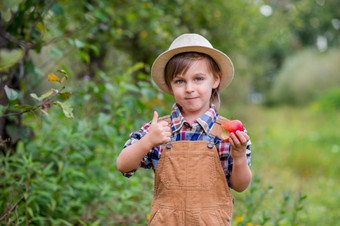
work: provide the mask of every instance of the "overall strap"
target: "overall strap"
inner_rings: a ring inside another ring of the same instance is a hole
[[[220,139],[222,139],[221,136],[221,132],[222,132],[221,128],[221,124],[225,121],[226,121],[230,120],[222,116],[219,116],[216,120],[213,126],[210,131],[210,135],[214,136]],[[159,118],[158,121],[166,121],[168,123],[172,134],[171,124],[171,120],[170,115],[166,115]]]
[[[230,120],[222,116],[219,116],[216,120],[213,126],[210,131],[210,135],[214,136],[220,139],[222,139],[221,135],[222,131],[221,124],[225,121],[226,121]]]
[[[163,116],[159,118],[158,117],[158,122],[161,121],[165,121],[169,123],[170,125],[171,121],[170,115],[165,115],[167,116]]]

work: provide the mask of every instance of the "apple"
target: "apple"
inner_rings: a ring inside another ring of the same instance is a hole
[[[227,120],[229,121],[225,121],[221,124],[222,130],[221,136],[222,138],[225,142],[229,142],[229,134],[232,133],[236,133],[237,129],[239,131],[244,131],[244,128],[242,122],[239,120]]]

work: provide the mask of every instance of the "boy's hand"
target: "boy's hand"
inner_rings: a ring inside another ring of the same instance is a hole
[[[164,144],[170,142],[171,132],[170,133],[170,128],[167,121],[162,121],[158,122],[158,114],[155,110],[154,113],[154,114],[150,128],[148,133],[150,142],[151,142],[152,146],[153,147]]]
[[[229,139],[229,140],[231,147],[231,155],[234,160],[240,158],[244,158],[246,155],[246,150],[247,144],[250,139],[248,135],[244,132],[238,131],[237,130],[235,135],[235,133],[231,133]]]

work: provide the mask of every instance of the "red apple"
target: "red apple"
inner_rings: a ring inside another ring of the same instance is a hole
[[[244,131],[244,128],[242,122],[239,120],[227,120],[229,121],[224,121],[221,125],[222,129],[222,133],[221,135],[222,139],[226,142],[229,142],[229,134],[232,133],[236,133],[237,129],[239,131]]]

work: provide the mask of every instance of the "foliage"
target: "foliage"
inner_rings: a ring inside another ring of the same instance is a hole
[[[290,13],[290,17],[288,17],[289,23],[290,28],[294,35],[301,42],[296,45],[307,45],[311,46],[317,44],[318,38],[325,38],[327,46],[339,47],[339,39],[338,41],[340,24],[339,17],[339,13],[336,11],[339,6],[339,2],[337,0],[317,1],[313,1],[303,0],[301,1],[294,1],[293,5],[288,3],[285,6]],[[323,46],[318,46],[321,50],[325,50]]]
[[[186,32],[195,32],[203,34],[219,49],[227,53],[233,60],[239,80],[230,87],[231,92],[226,94],[228,98],[238,101],[245,100],[249,92],[257,92],[267,95],[275,75],[280,68],[286,57],[295,52],[297,46],[314,46],[318,36],[327,37],[329,47],[337,46],[339,21],[335,10],[337,1],[271,1],[241,1],[235,0],[229,1],[215,0],[208,3],[196,0],[184,1],[171,1],[157,2],[149,0],[141,1],[102,1],[96,0],[75,2],[63,0],[52,1],[38,0],[15,1],[5,0],[1,5],[0,30],[1,44],[0,49],[1,67],[1,90],[4,86],[20,91],[19,102],[26,105],[27,97],[33,90],[39,89],[44,75],[54,71],[56,66],[68,72],[73,71],[75,79],[82,79],[86,74],[100,83],[100,74],[121,73],[125,68],[130,67],[137,61],[145,64],[141,71],[148,74],[152,63],[156,56],[167,48],[169,43],[179,34]],[[11,138],[6,132],[6,127],[16,124],[8,120],[0,124],[0,137]],[[0,101],[1,106],[7,106],[8,102],[2,91]],[[262,11],[263,7],[271,8],[272,13],[266,15]],[[243,95],[232,95],[242,88]],[[135,72],[133,82],[138,85],[138,79]]]
[[[272,97],[271,101],[279,103],[304,104],[308,104],[329,89],[336,87],[340,84],[339,68],[340,52],[339,50],[332,50],[322,53],[311,50],[305,50],[294,56],[288,58],[282,69],[278,75],[275,81],[272,92]]]
[[[85,225],[114,224],[128,224],[146,220],[147,211],[144,207],[150,205],[152,178],[151,172],[140,173],[142,178],[126,179],[115,169],[115,159],[122,148],[132,127],[135,127],[136,117],[142,121],[151,120],[143,115],[147,112],[146,105],[139,99],[146,100],[147,96],[142,96],[136,86],[131,85],[131,74],[142,65],[136,65],[114,82],[110,81],[99,95],[108,95],[116,99],[106,108],[110,114],[103,112],[101,106],[92,105],[91,114],[81,115],[87,110],[79,105],[75,113],[78,120],[70,121],[56,112],[52,112],[41,121],[33,116],[27,115],[24,120],[31,121],[30,125],[36,133],[34,141],[24,140],[19,142],[15,153],[7,152],[5,156],[1,156],[1,164],[4,169],[1,173],[0,186],[3,191],[0,196],[0,219],[7,224],[20,223],[39,225],[68,225],[81,224]],[[131,111],[130,103],[138,105],[140,111]],[[86,100],[80,91],[75,97],[75,101],[81,99]],[[87,81],[88,85],[84,91],[88,92],[88,88],[96,84],[91,81]],[[149,91],[152,87],[144,87]],[[137,99],[133,94],[140,95]],[[145,186],[150,188],[145,190]]]
[[[335,210],[340,199],[336,186],[339,182],[340,165],[340,150],[339,135],[333,131],[340,125],[339,111],[320,111],[319,107],[313,104],[309,106],[296,108],[294,107],[266,108],[262,109],[255,106],[248,106],[246,114],[241,114],[252,139],[252,170],[254,175],[261,178],[260,188],[266,191],[266,184],[270,184],[273,188],[273,192],[267,194],[262,205],[264,210],[274,210],[281,203],[282,199],[281,192],[292,192],[291,200],[297,200],[299,193],[309,197],[303,201],[304,210],[299,213],[300,225],[316,225],[320,223],[327,225],[336,225],[340,217],[339,212]],[[239,195],[245,196],[249,190]],[[236,216],[242,215],[245,212],[241,211]]]
[[[9,51],[5,50],[0,52],[0,71],[2,71],[14,65],[20,61],[22,59],[23,55],[23,51],[20,49],[16,49]]]
[[[90,121],[85,119],[77,121],[60,123],[63,119],[59,118],[59,124],[54,124],[49,120],[44,121],[41,130],[34,143],[19,144],[16,155],[7,154],[1,162],[5,167],[1,177],[1,185],[4,189],[1,195],[1,220],[7,223],[21,222],[37,225],[57,225],[64,224],[68,225],[81,224],[85,225],[100,224],[114,224],[120,222],[127,224],[130,220],[138,221],[145,218],[146,214],[142,207],[149,205],[144,199],[142,191],[145,183],[150,185],[151,180],[145,175],[144,183],[140,183],[133,180],[122,183],[124,179],[112,164],[119,149],[123,144],[117,140],[118,133],[112,125],[111,117],[102,113],[97,118]],[[130,216],[128,209],[133,213]],[[66,123],[70,125],[65,127]]]
[[[275,203],[271,203],[272,208],[264,207],[263,206],[264,201],[269,198],[269,194],[273,192],[274,188],[270,183],[267,188],[261,188],[261,178],[254,178],[249,188],[245,195],[240,197],[241,198],[236,198],[236,205],[240,205],[235,213],[235,225],[280,225],[299,225],[300,217],[299,219],[299,214],[304,208],[302,203],[308,196],[299,194],[295,195],[290,192],[282,192],[282,199]]]
[[[334,110],[339,110],[340,108],[340,86],[337,86],[327,91],[318,97],[317,102],[318,103],[320,104],[320,108],[325,111]]]
[[[18,91],[7,87],[5,84],[5,92],[10,103],[7,107],[3,107],[2,112],[8,112],[5,114],[0,115],[0,117],[7,117],[11,116],[20,115],[24,113],[34,113],[35,111],[39,111],[43,114],[48,115],[48,108],[50,108],[52,104],[59,106],[63,111],[65,116],[69,118],[73,118],[73,112],[72,114],[73,109],[68,102],[52,101],[56,98],[60,98],[65,100],[69,99],[72,93],[70,92],[62,92],[65,88],[64,82],[69,78],[68,74],[63,70],[58,70],[64,76],[60,79],[56,74],[51,73],[48,77],[49,82],[57,82],[61,87],[58,89],[52,88],[47,92],[38,97],[36,93],[31,93],[30,95],[34,100],[38,102],[38,104],[34,106],[28,105],[24,105],[18,104],[14,105],[14,108],[22,110],[14,113],[7,113],[10,111],[9,107],[12,107],[12,103],[18,99],[19,95]]]

